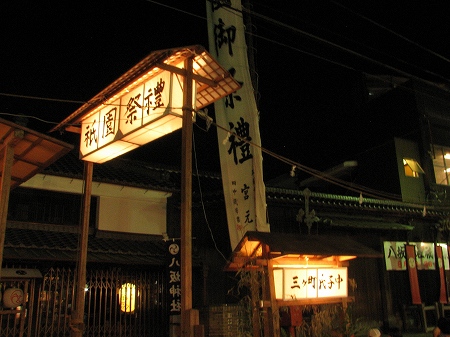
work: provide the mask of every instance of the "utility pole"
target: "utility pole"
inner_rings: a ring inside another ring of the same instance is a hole
[[[189,56],[185,61],[185,73],[183,89],[182,153],[182,160],[181,167],[182,171],[181,192],[181,297],[181,337],[193,337],[193,327],[199,324],[199,320],[198,311],[192,309],[192,144],[193,126],[192,111],[193,103],[192,99],[193,93],[193,56]]]

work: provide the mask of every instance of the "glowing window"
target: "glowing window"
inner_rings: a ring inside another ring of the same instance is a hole
[[[450,148],[445,147],[441,146],[434,146],[434,154],[433,163],[435,175],[435,180],[437,184],[445,185],[449,185],[450,177]]]
[[[419,173],[424,173],[423,169],[421,167],[417,161],[413,159],[408,159],[404,158],[403,161],[404,171],[406,176],[413,177],[419,177]]]

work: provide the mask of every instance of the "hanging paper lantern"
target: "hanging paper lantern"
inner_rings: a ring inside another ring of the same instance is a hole
[[[3,306],[6,308],[14,308],[21,305],[23,303],[24,295],[23,297],[23,292],[21,289],[17,288],[9,288],[4,291],[3,296]]]
[[[121,311],[124,312],[129,313],[134,312],[135,308],[136,288],[135,284],[127,283],[122,285],[120,290],[119,291],[119,299],[121,307]]]

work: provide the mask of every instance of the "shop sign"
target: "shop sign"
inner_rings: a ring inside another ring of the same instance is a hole
[[[344,298],[348,296],[348,279],[346,266],[339,268],[282,268],[274,269],[275,292],[277,300],[283,300],[287,301],[292,300],[312,299],[334,297]]]
[[[386,241],[384,243],[384,251],[386,266],[386,270],[407,270],[405,250],[406,242]],[[418,270],[436,270],[435,248],[435,244],[428,242],[412,242],[408,243],[415,246],[416,265]],[[440,243],[437,245],[442,246],[443,254],[444,269],[449,270],[449,260],[448,256],[447,245]]]

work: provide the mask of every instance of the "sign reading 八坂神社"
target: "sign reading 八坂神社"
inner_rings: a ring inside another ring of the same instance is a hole
[[[405,242],[385,241],[384,244],[384,251],[386,266],[386,270],[406,270],[407,268],[406,263]],[[418,270],[436,270],[435,245],[436,244],[428,242],[414,242],[409,244],[416,246],[415,247],[416,265]],[[448,249],[446,244],[438,243],[442,248],[443,261],[445,270],[450,270],[449,263]]]
[[[275,291],[277,299],[286,301],[293,300],[309,299],[335,297],[344,298],[348,296],[348,279],[346,266],[338,268],[286,268],[274,269]]]

